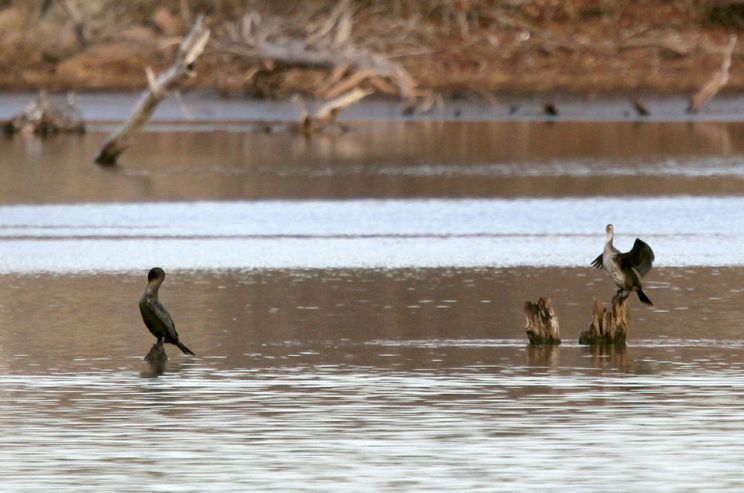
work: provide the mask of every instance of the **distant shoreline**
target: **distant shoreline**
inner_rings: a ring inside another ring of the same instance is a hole
[[[531,121],[566,122],[744,122],[744,95],[721,95],[711,101],[703,111],[695,115],[686,113],[687,97],[677,96],[644,98],[643,103],[651,114],[642,116],[633,108],[633,97],[578,98],[574,97],[550,98],[495,98],[488,101],[477,97],[447,99],[427,113],[404,115],[405,102],[372,97],[353,106],[341,114],[340,121],[422,121],[476,122],[480,121],[527,122]],[[170,96],[159,108],[152,119],[154,123],[233,123],[289,122],[298,120],[298,110],[293,102],[285,100],[270,101],[250,98],[222,97],[214,91],[197,90],[183,93],[180,98]],[[74,96],[85,121],[104,124],[124,120],[129,114],[141,91],[126,92],[84,92]],[[36,92],[0,92],[0,120],[7,120],[22,111],[24,107],[36,97]],[[547,100],[557,109],[557,115],[547,115],[543,106]],[[65,99],[66,93],[49,95],[53,99]],[[307,99],[308,106],[312,107],[314,103]]]
[[[186,87],[229,95],[284,100],[296,93],[325,97],[350,79],[388,96],[440,95],[445,98],[478,96],[484,100],[551,98],[564,95],[571,98],[660,97],[694,94],[722,67],[722,54],[732,34],[741,31],[744,21],[737,2],[693,2],[681,0],[652,0],[648,2],[598,2],[591,0],[564,2],[506,2],[433,0],[425,2],[379,0],[341,2],[322,0],[312,2],[175,0],[160,2],[117,2],[113,0],[88,0],[77,3],[79,12],[72,12],[67,2],[6,2],[0,13],[0,91],[130,91],[146,86],[145,68],[160,73],[172,64],[178,42],[188,31],[197,14],[205,14],[212,31],[210,42]],[[739,67],[744,54],[744,39],[732,48],[731,73],[724,92],[744,92],[744,71]],[[404,89],[393,79],[402,70],[410,82]],[[321,54],[322,63],[297,53]],[[383,60],[387,70],[381,70],[368,60]]]

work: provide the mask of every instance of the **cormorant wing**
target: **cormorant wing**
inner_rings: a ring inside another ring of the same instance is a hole
[[[622,269],[634,267],[643,277],[651,270],[652,264],[655,258],[654,254],[650,246],[640,239],[636,239],[632,249],[628,252],[624,253],[618,255],[618,260]]]
[[[603,254],[601,254],[590,264],[594,267],[598,269],[604,268],[603,267]]]
[[[167,329],[168,337],[173,340],[178,340],[179,338],[178,334],[175,328],[175,325],[171,317],[163,305],[160,302],[156,301],[148,305],[152,308],[152,312],[163,325]]]

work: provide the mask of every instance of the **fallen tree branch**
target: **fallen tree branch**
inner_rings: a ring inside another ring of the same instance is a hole
[[[723,55],[723,59],[721,67],[697,93],[691,97],[687,111],[690,113],[697,113],[719,92],[724,85],[728,83],[733,51],[737,40],[737,35],[730,35],[728,44],[724,50]]]
[[[329,71],[331,83],[324,83],[314,87],[308,87],[307,91],[317,98],[333,97],[356,87],[381,86],[380,80],[387,82],[395,94],[405,99],[413,99],[420,95],[415,80],[401,64],[387,57],[356,45],[351,36],[353,23],[351,2],[341,1],[321,24],[305,21],[304,25],[298,22],[293,24],[290,19],[264,16],[254,12],[247,13],[240,24],[232,27],[230,36],[219,43],[216,51],[236,58],[252,66],[259,64],[264,72],[275,73],[292,69],[319,69]]]
[[[373,91],[356,88],[323,104],[311,116],[305,108],[304,102],[300,99],[295,100],[300,109],[300,123],[297,127],[304,135],[308,136],[331,125],[335,124],[338,115],[345,109],[369,95]]]
[[[174,65],[166,72],[156,79],[153,73],[147,68],[148,88],[138,101],[132,113],[123,125],[107,139],[95,159],[96,164],[107,165],[115,165],[119,156],[128,147],[130,137],[148,121],[160,102],[165,99],[170,92],[178,88],[187,78],[195,76],[195,61],[203,53],[210,36],[210,31],[203,23],[203,17],[199,16],[196,20],[190,32],[180,44]]]

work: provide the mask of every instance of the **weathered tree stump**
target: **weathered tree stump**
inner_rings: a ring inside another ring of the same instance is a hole
[[[594,298],[593,315],[593,319],[589,328],[581,333],[579,339],[579,344],[594,345],[625,345],[630,324],[630,313],[628,300],[627,296],[616,295],[612,300],[610,309],[604,304]]]
[[[526,320],[526,330],[530,345],[560,344],[561,340],[560,335],[558,319],[553,309],[551,299],[542,297],[535,303],[529,301],[525,302],[524,309]]]
[[[144,358],[144,360],[150,363],[155,363],[164,362],[168,360],[167,355],[163,344],[155,343],[151,348]]]

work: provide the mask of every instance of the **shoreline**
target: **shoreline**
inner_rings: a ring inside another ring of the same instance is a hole
[[[288,99],[294,94],[328,99],[351,87],[363,87],[383,95],[411,100],[436,98],[479,97],[484,101],[505,100],[615,98],[624,95],[652,99],[695,94],[729,62],[731,70],[723,91],[733,94],[744,92],[744,71],[740,70],[744,47],[734,41],[744,25],[744,8],[732,2],[651,1],[642,3],[583,0],[568,2],[488,2],[483,0],[414,2],[406,0],[287,2],[245,1],[213,2],[190,0],[124,3],[107,0],[91,0],[84,2],[7,2],[0,10],[0,91],[130,91],[146,86],[146,67],[158,74],[171,67],[178,44],[199,14],[206,14],[212,37],[196,68],[197,76],[185,83],[185,90],[212,91],[225,96]]]
[[[744,122],[744,95],[729,95],[725,94],[713,99],[701,112],[694,114],[687,113],[688,97],[683,95],[650,97],[641,99],[650,114],[643,117],[634,107],[635,96],[587,97],[566,96],[553,98],[531,97],[510,97],[486,99],[474,97],[447,99],[433,106],[430,111],[422,114],[403,114],[407,103],[386,98],[370,98],[360,102],[344,111],[339,118],[339,122],[481,122],[670,122]],[[237,97],[224,97],[214,91],[194,90],[165,100],[152,117],[151,123],[234,123],[238,124],[261,123],[283,123],[297,121],[299,113],[295,104],[287,100],[266,100]],[[86,92],[73,95],[85,122],[95,124],[117,123],[128,117],[141,92]],[[0,120],[10,119],[22,111],[38,94],[31,92],[1,92],[0,97]],[[557,111],[556,115],[547,114],[543,106],[549,102]],[[66,94],[49,94],[51,101],[64,101]],[[319,103],[308,99],[305,104],[312,109]]]

